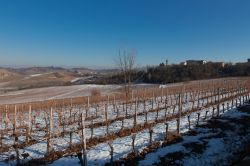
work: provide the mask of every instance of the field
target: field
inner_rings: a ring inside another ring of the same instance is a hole
[[[197,131],[199,126],[213,124],[211,120],[221,117],[221,119],[235,115],[241,117],[243,113],[231,111],[242,105],[249,100],[250,83],[248,78],[229,78],[223,79],[197,81],[178,84],[167,86],[143,86],[139,88],[133,88],[129,94],[129,96],[125,96],[121,89],[115,93],[100,93],[100,90],[93,88],[86,96],[76,95],[70,95],[65,98],[63,94],[69,93],[64,91],[62,94],[53,95],[45,100],[35,100],[32,102],[24,102],[13,104],[6,102],[0,106],[1,115],[0,122],[0,165],[8,165],[12,164],[25,165],[41,165],[45,164],[58,165],[80,164],[97,165],[150,165],[154,163],[170,163],[173,161],[167,161],[159,160],[159,156],[166,156],[171,152],[179,151],[184,146],[180,145],[180,139],[184,139],[187,147],[192,133],[206,132],[206,129]],[[69,89],[70,94],[79,93]],[[111,91],[117,88],[112,87]],[[198,138],[191,138],[197,141]],[[215,148],[217,139],[211,145],[215,142]]]
[[[15,91],[20,90],[40,88],[49,87],[61,86],[78,85],[85,83],[90,79],[94,80],[93,78],[97,79],[103,76],[108,73],[113,73],[108,71],[103,71],[93,70],[82,68],[74,68],[68,69],[57,67],[41,67],[19,68],[0,68],[0,95],[4,95],[6,93]]]
[[[122,87],[118,85],[75,85],[73,86],[60,86],[48,87],[32,89],[13,91],[3,94],[0,95],[0,104],[6,104],[21,103],[25,103],[37,101],[51,100],[55,99],[70,98],[74,98],[83,96],[87,96],[91,95],[91,91],[96,90],[100,92],[102,94],[107,94],[111,92],[114,92],[120,88]]]

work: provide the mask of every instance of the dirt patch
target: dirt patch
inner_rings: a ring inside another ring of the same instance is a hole
[[[160,157],[161,165],[168,165],[177,166],[181,164],[174,162],[177,160],[181,160],[185,155],[183,152],[180,151],[176,152],[170,153],[164,157]]]
[[[192,153],[200,154],[203,153],[206,148],[206,146],[207,142],[199,143],[201,142],[189,142],[191,143],[186,143],[182,145]]]
[[[209,120],[207,124],[199,127],[203,127],[213,129],[219,129],[226,130],[230,130],[234,128],[235,127],[229,124],[231,123],[226,123],[222,121],[221,121],[216,118],[217,119],[213,119]]]

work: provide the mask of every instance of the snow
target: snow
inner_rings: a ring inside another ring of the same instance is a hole
[[[73,156],[68,156],[70,157],[65,157],[60,160],[60,162],[56,161],[51,163],[51,165],[56,166],[64,166],[75,165],[79,165],[79,160],[75,159],[77,158]]]
[[[92,76],[88,76],[84,77],[78,77],[71,80],[71,83],[74,83],[80,80],[86,80],[94,77]]]
[[[237,109],[233,109],[235,110],[230,111],[230,113],[226,113],[222,115],[222,117],[235,118],[240,118],[244,116],[249,116],[249,114],[245,112],[238,112]]]
[[[87,156],[89,163],[87,164],[92,165],[103,165],[103,162],[109,162],[110,158],[109,149],[108,145],[106,143],[102,143],[90,149],[87,153]],[[127,153],[131,152],[132,150],[131,144],[132,140],[131,141],[131,136],[116,139],[111,143],[114,147],[114,160],[116,160],[122,157],[125,157]],[[168,153],[176,151],[183,150],[183,146],[181,145],[173,145],[169,147],[169,146],[165,149],[160,149],[156,154],[152,154],[149,158],[149,159],[139,165],[149,165],[153,164],[154,160],[152,160],[152,158],[156,159],[160,156],[165,155],[163,154]],[[149,145],[149,134],[147,129],[137,133],[135,142],[136,148],[139,152],[143,150],[145,147]],[[157,125],[153,127],[154,132],[153,136],[153,140],[160,140],[164,137],[165,127],[165,123],[158,123]],[[185,116],[181,118],[181,133],[185,133],[188,129],[188,125],[187,116]],[[196,113],[192,113],[190,117],[191,121],[191,129],[192,127],[193,129],[196,124],[197,115]],[[177,121],[173,120],[168,122],[169,124],[169,131],[176,131],[176,122]],[[187,142],[196,140],[196,142],[198,138],[194,138],[187,138]],[[205,115],[206,110],[202,110],[201,113],[201,117],[204,117]],[[208,115],[209,117],[209,114],[211,118],[211,113],[212,108],[210,108],[210,111]],[[60,159],[55,162],[60,164],[61,160],[62,159]],[[212,144],[217,141],[215,140],[216,141],[209,143]],[[150,116],[153,120],[152,116]]]
[[[199,142],[201,137],[216,135],[218,133],[209,133],[208,129],[197,129],[202,133],[197,136],[183,137],[184,141],[181,143],[174,144],[163,148],[159,148],[155,153],[149,153],[144,160],[140,161],[139,165],[151,165],[159,160],[159,157],[165,156],[166,154],[179,151],[186,151],[186,150],[182,143]],[[91,147],[87,150],[88,165],[103,165],[110,160],[110,149],[107,143],[100,143],[95,146]],[[124,137],[116,139],[111,142],[114,148],[114,161],[122,158],[132,151],[131,141],[132,142],[131,136],[126,136]],[[40,138],[46,134],[43,132],[37,132],[35,137],[40,141],[38,143],[28,146],[20,150],[20,153],[28,153],[33,158],[41,158],[46,154],[47,142]],[[149,133],[148,128],[136,133],[135,145],[137,150],[140,152],[149,145]],[[215,145],[218,151],[222,151],[224,147],[222,141],[218,139],[210,140],[209,139],[207,155],[211,157],[218,155],[214,148]],[[65,135],[65,137],[55,138],[52,139],[53,150],[65,150],[69,145],[69,135]],[[157,123],[153,128],[153,141],[160,141],[163,139],[165,132],[165,123]],[[51,165],[65,165],[69,163],[73,164],[78,162],[78,157],[64,157],[52,163]],[[212,117],[212,107],[200,110],[200,120],[199,124],[205,124],[206,122],[204,118],[207,110],[208,111],[207,118],[208,119]],[[181,116],[180,132],[185,134],[188,130],[188,121],[187,116]],[[240,113],[235,109],[227,111],[221,116],[230,117],[240,117],[245,115],[245,113]],[[114,123],[110,124],[109,129],[110,132],[118,132],[121,128],[121,121],[115,121]],[[102,126],[94,129],[94,137],[99,136],[104,136],[106,130],[106,126]],[[118,116],[114,111],[111,104],[108,108],[108,120],[114,119]],[[197,121],[197,113],[194,112],[190,114],[191,128],[195,128]],[[133,128],[133,117],[124,120],[124,128]],[[169,131],[176,132],[176,119],[168,121],[169,127]],[[156,112],[148,112],[148,122],[154,122],[156,117]],[[58,115],[54,112],[54,131],[59,132],[63,129],[56,128]],[[137,123],[142,125],[145,121],[145,115],[137,115]],[[72,137],[72,143],[80,143],[80,137],[78,134],[74,133]],[[101,122],[106,118],[102,112],[94,121],[94,123]],[[39,119],[36,120],[42,125],[40,126],[45,126],[45,124],[42,120],[46,115],[40,115]],[[135,106],[133,103],[128,110],[129,115],[133,115]],[[185,162],[192,164],[193,163],[198,163],[197,159],[192,157],[189,161],[188,158]],[[188,110],[191,106],[191,102],[188,102],[183,105],[183,110]],[[161,109],[158,116],[161,118],[165,116],[165,109]],[[138,107],[138,113],[144,112],[144,107],[141,103]],[[72,128],[78,127],[75,124],[66,126],[66,131],[68,131]],[[146,110],[150,110],[152,106],[150,102],[146,102]],[[86,127],[87,139],[90,139],[90,129]],[[88,113],[94,115],[95,113],[95,108],[90,108]],[[7,138],[5,144],[12,144],[14,141]],[[168,115],[172,115],[173,107],[168,109]],[[69,108],[65,111],[67,116],[69,115]],[[0,124],[0,128],[5,128],[4,124]],[[13,149],[7,153],[15,154],[14,153]],[[1,153],[0,160],[5,158]],[[153,108],[157,108],[157,104],[153,104]],[[120,116],[124,116],[124,112],[120,112]],[[90,124],[90,121],[86,121],[86,125]],[[79,109],[78,108],[74,108],[73,112]],[[198,105],[197,100],[194,105]],[[175,110],[175,114],[179,113]],[[89,87],[87,85],[83,88]],[[160,107],[164,106],[162,103]],[[89,86],[93,88],[93,85]],[[60,95],[55,97],[61,97]],[[117,106],[121,108],[123,106]],[[205,163],[207,163],[208,158]],[[160,98],[157,98],[158,101]]]
[[[242,145],[242,140],[241,136],[235,136],[235,132],[226,132],[227,137],[225,138],[216,137],[217,134],[221,133],[220,129],[216,132],[210,131],[206,128],[198,128],[194,130],[200,133],[194,136],[183,136],[183,140],[182,142],[165,147],[157,149],[156,152],[150,153],[146,155],[145,159],[141,160],[138,164],[142,166],[151,165],[155,163],[159,162],[159,158],[165,156],[170,153],[175,152],[184,152],[188,153],[186,148],[183,148],[182,144],[196,142],[207,141],[205,152],[200,155],[191,154],[180,161],[175,162],[180,162],[184,165],[191,166],[202,165],[206,166],[213,165],[228,165],[227,160],[230,160],[230,157],[233,157],[233,151],[237,150]],[[243,116],[250,116],[250,115],[243,112],[240,112],[234,109],[228,111],[220,117],[239,118]],[[250,134],[248,134],[249,139],[250,138]]]
[[[40,76],[52,74],[54,72],[49,72],[47,73],[43,73],[33,74],[29,76],[31,77],[39,77]]]
[[[9,92],[2,94],[1,93],[1,97],[0,104],[9,104],[22,103],[26,103],[34,101],[42,101],[47,100],[50,98],[56,99],[69,98],[80,97],[85,96],[89,96],[92,89],[95,89],[100,90],[101,94],[108,94],[112,92],[117,89],[121,88],[123,86],[119,85],[105,85],[87,84],[83,84],[85,85],[80,85],[62,86],[46,87],[42,88],[28,89]]]
[[[140,161],[138,165],[145,166],[150,166],[154,164],[155,162],[155,161],[159,160],[160,157],[164,157],[165,155],[165,154],[181,151],[185,151],[185,149],[182,145],[178,144],[174,145],[171,145],[166,148],[162,148],[158,149],[155,153],[149,153],[151,154],[147,155],[147,159],[145,160]]]

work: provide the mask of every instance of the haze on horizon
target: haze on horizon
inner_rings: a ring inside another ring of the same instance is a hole
[[[114,59],[117,55],[119,49],[128,48],[137,50],[137,62],[140,66],[158,64],[168,59],[170,63],[177,63],[189,59],[202,59],[216,61],[236,62],[243,61],[250,57],[250,1],[246,0],[206,0],[202,1],[198,0],[177,0],[173,1],[169,0],[128,0],[124,1],[118,0],[109,0],[105,1],[99,0],[84,1],[78,0],[73,1],[65,0],[44,0],[40,1],[26,0],[23,1],[13,0],[11,1],[0,1],[0,66],[79,66],[96,68],[114,66]]]

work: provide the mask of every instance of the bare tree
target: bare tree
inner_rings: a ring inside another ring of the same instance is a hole
[[[128,97],[131,90],[131,79],[133,71],[135,67],[135,63],[136,55],[135,51],[122,50],[124,51],[119,50],[119,54],[117,59],[115,61],[116,64],[118,68],[119,68],[123,75],[125,85],[125,89],[126,97]]]

